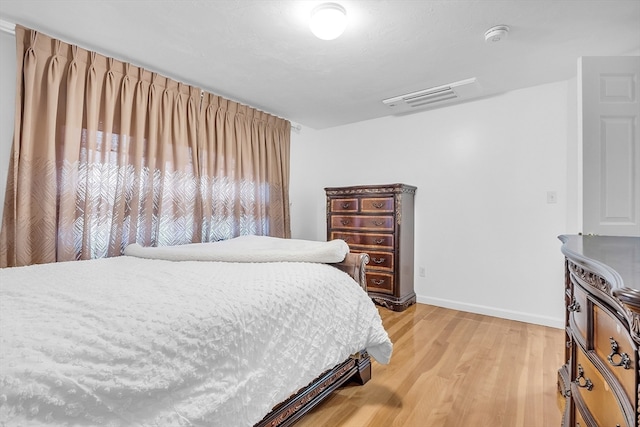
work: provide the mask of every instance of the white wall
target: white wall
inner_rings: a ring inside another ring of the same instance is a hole
[[[559,234],[578,233],[576,183],[575,130],[574,80],[533,87],[486,99],[400,117],[389,117],[318,131],[303,128],[300,133],[292,135],[291,166],[292,237],[324,240],[326,236],[324,187],[402,182],[416,186],[415,284],[419,302],[559,327],[564,324],[563,257],[560,252]],[[557,192],[557,204],[547,204],[547,191]],[[418,277],[418,267],[426,267],[426,278]]]

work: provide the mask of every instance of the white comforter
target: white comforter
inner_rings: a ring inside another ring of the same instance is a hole
[[[130,245],[125,248],[125,255],[154,259],[163,259],[175,261],[213,261],[236,262],[278,262],[282,261],[301,262],[335,263],[343,261],[350,249],[344,240],[338,239],[324,242],[298,239],[288,239],[265,236],[259,236],[247,235],[216,242],[187,244],[178,246],[154,247],[144,247],[136,243]]]
[[[154,260],[124,257],[13,268],[0,270],[0,425],[113,426],[250,426],[259,421],[272,407],[324,371],[364,348],[381,363],[387,363],[393,349],[375,307],[362,289],[348,275],[329,265],[297,262],[241,263]]]

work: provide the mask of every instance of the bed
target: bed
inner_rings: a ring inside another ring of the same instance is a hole
[[[119,257],[0,269],[0,425],[118,426],[282,426],[292,424],[336,388],[352,378],[364,384],[370,377],[370,357],[387,364],[393,349],[376,308],[362,287],[366,255],[349,253],[344,241],[319,242],[247,236],[223,242],[149,249],[133,244]]]

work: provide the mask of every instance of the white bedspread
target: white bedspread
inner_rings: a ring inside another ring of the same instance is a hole
[[[156,247],[144,247],[136,243],[130,245],[125,248],[125,255],[154,259],[163,259],[177,261],[213,261],[236,262],[279,262],[283,261],[298,262],[308,262],[335,263],[343,261],[350,248],[344,240],[337,239],[325,242],[296,239],[288,239],[263,236],[255,236],[249,235],[216,242],[187,244],[178,246]]]
[[[387,363],[393,349],[378,313],[368,296],[348,275],[329,265],[296,262],[265,263],[177,262],[126,257],[12,268],[0,270],[0,425],[114,426],[251,426],[292,393],[363,347],[380,363]]]

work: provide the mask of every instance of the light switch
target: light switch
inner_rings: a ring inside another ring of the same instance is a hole
[[[557,203],[557,195],[556,191],[547,191],[547,203],[549,204],[553,204]]]

